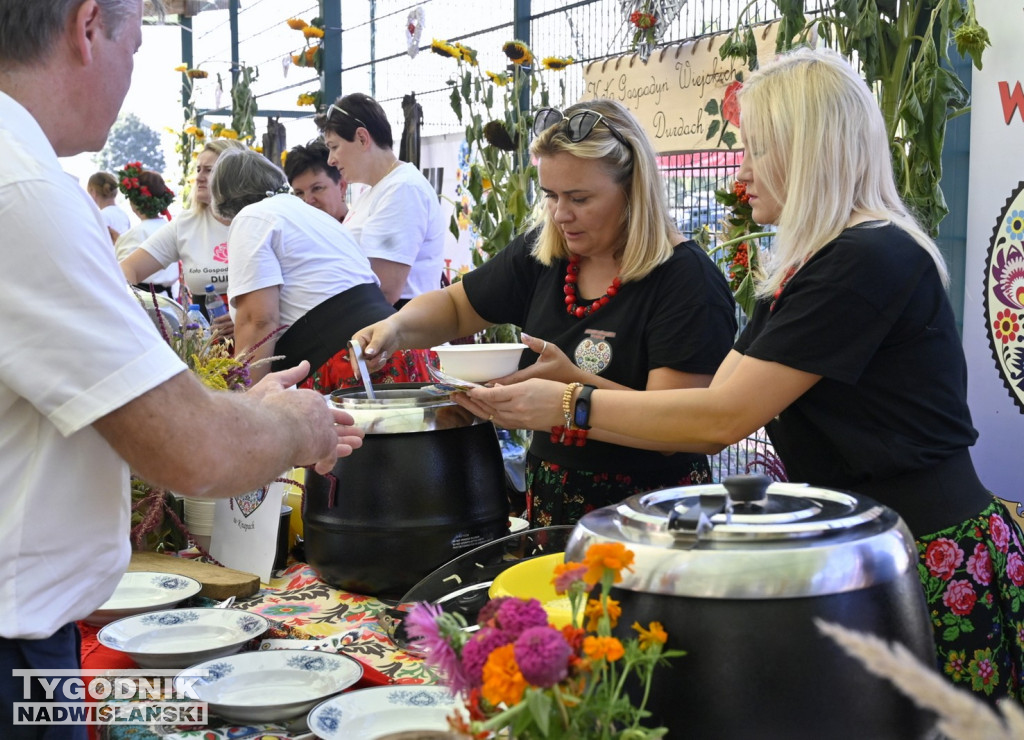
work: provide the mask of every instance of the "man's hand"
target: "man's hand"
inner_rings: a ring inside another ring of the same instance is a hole
[[[363,430],[355,426],[353,418],[347,411],[331,407],[328,400],[315,391],[294,389],[293,385],[309,375],[309,362],[303,361],[297,366],[267,375],[246,392],[269,406],[282,406],[284,411],[294,418],[304,419],[311,438],[302,459],[296,465],[314,465],[317,472],[323,474],[331,472],[338,457],[346,457],[362,445],[364,434]]]

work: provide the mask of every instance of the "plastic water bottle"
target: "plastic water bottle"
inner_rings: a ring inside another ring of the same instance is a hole
[[[211,323],[219,317],[227,314],[229,310],[225,303],[217,292],[213,284],[207,284],[205,287],[205,307]]]
[[[199,305],[194,303],[189,305],[186,315],[188,325],[197,324],[201,330],[209,331],[210,325],[206,318],[202,313]]]

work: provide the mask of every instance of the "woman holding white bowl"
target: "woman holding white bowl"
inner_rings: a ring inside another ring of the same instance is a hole
[[[620,104],[602,99],[576,105],[563,112],[544,108],[535,115],[533,145],[545,207],[540,210],[533,228],[453,286],[416,297],[395,315],[355,334],[374,367],[398,348],[429,347],[503,322],[521,326],[527,347],[518,371],[494,381],[503,385],[540,377],[581,386],[584,402],[594,388],[653,390],[706,386],[731,346],[736,328],[734,303],[724,277],[700,247],[677,234],[669,216],[653,150],[636,119]],[[534,526],[573,523],[588,511],[646,490],[711,481],[707,456],[689,453],[668,454],[591,440],[568,424],[534,435],[527,461],[527,517]]]

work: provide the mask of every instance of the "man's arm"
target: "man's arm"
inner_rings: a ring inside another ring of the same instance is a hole
[[[142,479],[189,496],[226,496],[258,488],[292,467],[315,464],[319,473],[329,472],[338,456],[345,456],[361,444],[362,432],[350,427],[352,420],[347,413],[329,408],[323,397],[315,392],[288,388],[308,373],[308,363],[269,376],[245,393],[210,391],[186,370],[93,423],[97,430]]]

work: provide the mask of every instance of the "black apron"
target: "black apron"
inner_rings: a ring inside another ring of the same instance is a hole
[[[395,313],[395,308],[389,304],[378,286],[374,284],[361,284],[348,289],[316,306],[293,324],[282,334],[274,349],[274,355],[282,356],[271,364],[271,371],[278,371],[293,367],[303,360],[309,360],[312,374],[339,351],[347,348],[347,343],[357,331]]]

